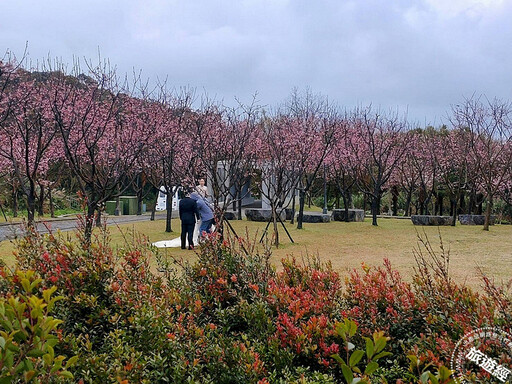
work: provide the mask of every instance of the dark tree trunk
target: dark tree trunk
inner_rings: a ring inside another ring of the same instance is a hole
[[[55,218],[55,214],[54,205],[53,197],[51,188],[48,189],[49,206],[50,214],[51,218]]]
[[[5,220],[5,222],[8,222],[8,219],[5,212],[3,207],[0,201],[0,209]]]
[[[475,195],[473,191],[471,191],[469,197],[469,201],[467,209],[467,214],[472,214],[474,211],[475,213]]]
[[[237,220],[242,220],[242,185],[238,190],[238,209]]]
[[[372,224],[373,226],[377,226],[377,216],[379,213],[380,200],[379,197],[373,196],[372,199],[371,203],[372,219]]]
[[[451,202],[452,208],[452,216],[453,218],[451,226],[456,226],[457,212],[457,197],[454,197]]]
[[[460,192],[459,207],[459,212],[460,214],[464,213],[466,209],[465,200],[465,196],[464,191],[462,191]]]
[[[39,185],[40,188],[38,202],[38,215],[40,216],[44,216],[44,193],[45,193],[43,185]]]
[[[141,189],[138,189],[136,194],[137,196],[137,215],[142,215],[143,201],[143,188],[139,188]]]
[[[397,186],[393,186],[392,191],[392,215],[394,216],[398,216],[398,198],[399,194]]]
[[[160,191],[158,189],[155,196],[154,202],[151,213],[150,221],[154,221],[155,219],[156,210],[157,202],[159,195]]]
[[[299,211],[297,219],[297,229],[303,229],[303,217],[305,202],[305,193],[303,189],[300,189],[299,192]]]
[[[99,206],[97,208],[97,214],[95,222],[97,228],[101,228],[102,224],[102,214],[103,208]]]
[[[293,225],[295,221],[295,213],[296,195],[296,191],[294,188],[292,199],[291,216],[290,224],[292,224]]]
[[[173,193],[172,188],[168,188],[167,191],[166,208],[166,227],[165,232],[172,232],[171,222],[172,216],[172,207]],[[171,189],[170,191],[168,190]]]
[[[274,243],[277,249],[279,246],[279,234],[278,227],[277,214],[277,210],[274,204],[272,204],[272,215],[274,231]]]
[[[122,214],[120,206],[120,197],[118,192],[118,195],[116,197],[116,206],[114,211],[114,215],[116,216],[120,216]]]
[[[411,189],[407,191],[407,195],[405,207],[405,216],[410,216],[411,214],[410,210],[411,210],[412,192],[412,187]]]
[[[484,225],[483,229],[486,231],[489,231],[490,221],[490,217],[492,212],[493,202],[493,198],[491,194],[489,194],[489,195],[486,208],[485,218]]]
[[[19,206],[18,197],[18,192],[16,188],[14,187],[13,186],[12,195],[12,205],[13,217],[18,217],[18,210]]]
[[[438,211],[440,216],[444,215],[443,214],[443,208],[444,198],[443,194],[439,193],[438,194]]]
[[[27,194],[27,217],[29,227],[34,225],[35,215],[35,199],[36,199],[34,190],[33,183],[31,183],[31,186]]]
[[[344,207],[345,215],[345,222],[349,222],[349,207],[347,195],[348,194],[344,193],[342,194],[343,198]]]
[[[477,213],[478,215],[482,215],[483,213],[483,196],[480,194],[478,194],[477,197],[477,205],[478,203]]]
[[[85,218],[84,239],[85,246],[87,249],[91,242],[93,228],[95,215],[95,211],[96,203],[94,202],[90,202],[90,200],[87,204],[87,210]]]

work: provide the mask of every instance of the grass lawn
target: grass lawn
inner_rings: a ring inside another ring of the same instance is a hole
[[[417,247],[418,242],[417,235],[426,233],[435,249],[439,249],[438,227],[415,227],[409,220],[387,219],[379,219],[379,227],[373,227],[369,219],[362,223],[353,223],[335,222],[319,224],[304,224],[304,230],[297,230],[295,225],[285,223],[296,244],[291,243],[281,227],[280,234],[281,246],[273,251],[273,261],[277,266],[281,258],[289,254],[299,258],[307,254],[318,254],[322,260],[330,260],[334,268],[343,275],[353,268],[359,268],[362,262],[372,265],[381,265],[384,258],[389,258],[393,266],[409,279],[412,274],[414,265],[413,248]],[[476,268],[481,267],[488,275],[493,276],[498,280],[508,280],[512,275],[512,226],[502,225],[492,226],[490,231],[485,233],[480,226],[459,226],[453,227],[440,227],[440,231],[445,248],[450,250],[450,267],[453,275],[458,281],[465,282],[475,288],[479,286],[480,279]],[[148,235],[151,241],[168,240],[179,236],[179,219],[173,219],[174,233],[165,233],[165,221],[161,220],[152,222],[146,221],[121,225],[121,229],[134,229]],[[250,237],[260,236],[266,224],[244,221],[231,221],[239,235],[245,234],[247,228]],[[13,246],[10,241],[0,242],[0,257],[8,264],[12,264],[14,260],[12,254]],[[191,261],[195,256],[193,251],[171,248],[161,252]],[[118,227],[110,227],[113,243],[122,245],[123,239]]]

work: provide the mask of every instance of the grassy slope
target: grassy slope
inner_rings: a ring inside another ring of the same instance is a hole
[[[409,220],[381,219],[378,227],[373,227],[368,219],[365,223],[348,223],[334,222],[323,224],[305,224],[303,230],[298,230],[293,226],[286,224],[296,244],[291,244],[283,230],[280,231],[281,247],[273,250],[273,262],[279,265],[279,259],[290,253],[298,257],[307,253],[320,255],[323,260],[330,260],[334,268],[344,274],[348,270],[359,267],[362,262],[373,265],[382,263],[383,258],[389,258],[393,266],[401,271],[405,276],[410,277],[415,264],[412,251],[417,245],[417,234],[425,231],[437,251],[439,244],[438,229],[434,227],[415,227]],[[454,227],[441,227],[440,229],[445,248],[449,248],[451,257],[450,264],[453,275],[460,281],[464,281],[473,286],[478,286],[479,280],[476,267],[481,266],[485,272],[499,280],[511,278],[512,274],[512,226],[493,226],[489,232],[484,232],[480,226],[460,226]],[[179,220],[173,219],[173,227],[175,231],[171,234],[164,232],[165,221],[147,221],[124,225],[120,228],[134,228],[149,236],[151,241],[171,239],[179,236]],[[233,226],[239,234],[244,234],[247,228],[251,237],[262,233],[265,224],[243,221],[232,221]],[[14,246],[7,240],[0,244],[0,257],[9,264],[13,263],[12,251]],[[179,249],[172,249],[165,251],[173,255],[187,259],[193,259],[194,255],[193,251],[183,251]],[[117,244],[121,244],[123,240],[118,228],[111,227],[112,241]]]

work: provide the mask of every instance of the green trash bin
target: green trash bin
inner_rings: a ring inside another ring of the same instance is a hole
[[[123,202],[123,215],[136,215],[137,213],[137,197],[135,196],[121,196],[119,201]]]

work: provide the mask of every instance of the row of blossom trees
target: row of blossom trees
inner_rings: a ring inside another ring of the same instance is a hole
[[[393,195],[393,210],[396,215],[398,196],[404,197],[406,215],[410,212],[413,199],[419,204],[419,213],[426,213],[434,200],[442,213],[444,198],[448,198],[453,216],[464,207],[464,196],[481,196],[487,204],[485,226],[487,230],[494,202],[498,197],[510,204],[512,182],[511,103],[473,97],[453,107],[450,127],[439,129],[417,129],[396,113],[383,113],[370,107],[343,112],[322,96],[294,91],[284,104],[272,110],[262,108],[255,102],[230,109],[205,97],[198,103],[193,91],[185,89],[169,91],[164,83],[151,92],[139,81],[132,82],[122,81],[108,65],[87,66],[87,76],[77,66],[70,75],[62,69],[29,71],[11,62],[0,62],[0,169],[2,180],[24,195],[28,212],[28,223],[34,222],[38,202],[51,197],[51,191],[65,177],[72,177],[86,202],[86,238],[90,235],[105,202],[120,195],[128,188],[141,193],[147,185],[166,187],[168,208],[178,185],[194,183],[198,176],[209,178],[215,205],[221,219],[229,206],[243,199],[242,186],[252,177],[261,176],[260,191],[272,208],[277,245],[278,215],[296,191],[299,197],[298,228],[302,228],[302,218],[306,198],[321,175],[325,174],[329,182],[343,199],[345,209],[350,208],[353,190],[363,193],[371,204],[372,222],[376,226],[384,193],[389,192]],[[171,231],[171,210],[167,209],[167,231]]]

